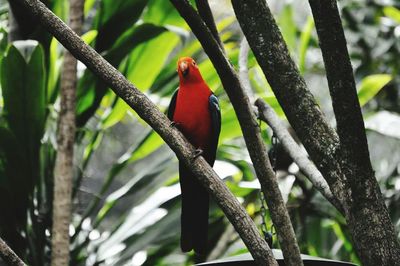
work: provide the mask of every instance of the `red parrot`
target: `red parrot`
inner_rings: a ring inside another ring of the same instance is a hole
[[[197,150],[195,157],[201,154],[212,167],[215,161],[217,148],[221,125],[221,117],[218,99],[212,92],[202,77],[196,62],[191,57],[183,57],[178,60],[177,67],[177,71],[179,75],[179,87],[172,97],[168,112],[168,116],[188,140]],[[207,246],[208,222],[209,200],[209,196],[206,190],[183,163],[179,162],[179,175],[182,199],[181,226],[181,248],[183,252],[188,252],[193,249],[197,255],[205,255]]]

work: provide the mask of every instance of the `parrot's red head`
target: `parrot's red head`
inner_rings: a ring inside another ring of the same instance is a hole
[[[181,83],[192,82],[199,82],[203,81],[203,79],[201,75],[198,67],[194,59],[193,59],[189,57],[183,57],[178,60],[177,65],[177,71],[179,75],[180,81]]]

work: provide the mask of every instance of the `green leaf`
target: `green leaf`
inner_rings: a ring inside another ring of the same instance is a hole
[[[93,7],[96,1],[97,0],[85,0],[84,3],[84,15],[87,16],[89,12]]]
[[[127,111],[130,107],[120,98],[118,98],[116,103],[109,115],[103,120],[102,125],[102,129],[104,130],[108,128],[113,126],[121,120],[123,119]]]
[[[30,180],[26,180],[30,184],[38,177],[39,171],[39,151],[40,143],[44,130],[46,107],[46,99],[45,95],[46,85],[46,77],[44,57],[44,51],[40,45],[36,46],[31,53],[29,62],[26,62],[22,55],[14,45],[9,47],[7,54],[2,61],[1,80],[4,103],[3,115],[10,129],[23,148],[26,155],[29,161],[29,170]]]
[[[90,45],[96,38],[98,34],[98,31],[96,30],[91,30],[87,32],[81,36],[82,40],[87,44]]]
[[[116,65],[120,64],[124,57],[132,51],[136,47],[140,44],[146,43],[152,39],[167,31],[166,28],[154,25],[155,24],[144,23],[131,28],[125,32],[118,38],[110,49],[106,53],[105,57],[111,64]]]
[[[360,103],[361,106],[363,106],[368,102],[387,84],[392,80],[392,76],[387,74],[377,74],[375,75],[371,75],[366,77],[362,80],[360,86],[359,84],[358,96]]]
[[[167,30],[165,28],[149,24],[141,24],[126,31],[123,35],[119,37],[110,49],[106,53],[104,58],[114,66],[118,67],[126,56],[132,51],[140,48],[138,47],[141,43],[145,43]],[[94,114],[107,90],[107,85],[102,82],[98,81],[96,77],[88,70],[86,70],[83,76],[78,82],[77,103],[78,125],[83,126],[90,117]]]
[[[143,144],[138,147],[132,154],[133,155],[129,158],[129,162],[133,162],[146,156],[147,156],[163,145],[164,143],[163,139],[154,131],[152,131],[150,135]]]
[[[152,23],[158,25],[171,25],[179,27],[187,27],[185,22],[170,2],[171,1],[150,0],[148,6],[147,10],[143,17],[144,22]]]
[[[98,35],[96,43],[96,51],[102,52],[110,48],[118,37],[125,31],[134,25],[139,18],[147,4],[148,0],[104,0],[100,2],[100,7],[96,17],[95,22],[98,26]]]
[[[383,12],[386,17],[388,17],[394,21],[400,24],[400,10],[397,8],[393,6],[387,6],[383,8]]]
[[[66,21],[69,15],[69,5],[68,1],[62,0],[54,0],[52,1],[51,2],[51,9],[54,13],[55,14],[64,21]]]
[[[60,55],[59,50],[58,52],[59,43],[56,38],[53,37],[50,43],[49,54],[49,68],[47,88],[47,101],[50,103],[54,103],[57,97],[58,92],[61,64],[62,66],[62,58]]]
[[[286,4],[281,13],[278,19],[278,23],[279,25],[284,39],[287,44],[290,51],[294,51],[296,47],[296,34],[297,28],[293,18],[293,10],[292,5]]]
[[[179,42],[179,38],[174,33],[166,32],[153,39],[145,43],[141,44],[134,50],[130,56],[127,67],[127,78],[140,89],[143,91],[147,91],[151,86],[160,72],[163,68],[170,54]]]
[[[306,69],[306,53],[308,49],[312,33],[314,26],[314,22],[313,17],[309,16],[305,25],[302,30],[302,32],[300,37],[299,52],[299,69],[301,74],[303,74]]]

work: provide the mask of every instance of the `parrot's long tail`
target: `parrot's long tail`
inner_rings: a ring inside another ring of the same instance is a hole
[[[179,168],[180,182],[182,194],[181,232],[181,248],[183,252],[187,252],[193,249],[197,255],[205,255],[207,247],[208,223],[209,199],[209,195],[206,190],[186,167],[181,163],[179,163]]]

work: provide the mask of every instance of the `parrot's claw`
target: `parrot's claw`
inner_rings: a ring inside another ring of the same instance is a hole
[[[178,128],[180,124],[174,121],[173,120],[170,124],[171,128],[172,127]]]
[[[199,149],[196,149],[192,157],[192,160],[194,160],[200,156],[204,153],[203,150]]]

